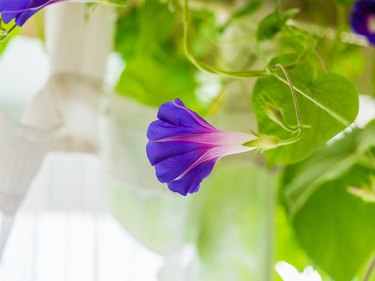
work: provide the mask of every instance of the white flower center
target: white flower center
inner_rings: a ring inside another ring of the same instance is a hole
[[[369,32],[375,34],[375,15],[370,15],[372,16],[369,16],[367,21],[368,27]]]

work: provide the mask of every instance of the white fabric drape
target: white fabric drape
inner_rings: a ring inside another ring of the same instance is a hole
[[[111,51],[115,17],[113,8],[106,6],[100,6],[91,11],[85,4],[76,4],[62,3],[48,8],[46,20],[46,40],[50,57],[50,79],[46,85],[34,98],[26,110],[20,124],[8,118],[4,114],[0,114],[0,177],[2,181],[0,185],[0,210],[4,215],[0,235],[0,257],[11,228],[13,219],[29,188],[31,183],[50,148],[67,151],[95,152],[97,148],[97,128],[100,104],[100,98],[103,94],[104,88],[102,80],[105,72],[108,56]]]
[[[0,256],[1,256],[11,228],[15,214],[26,194],[30,185],[53,141],[55,130],[54,128],[45,131],[19,124],[12,120],[3,113],[0,112],[0,177],[1,181],[0,188],[0,210],[3,215],[0,236]]]

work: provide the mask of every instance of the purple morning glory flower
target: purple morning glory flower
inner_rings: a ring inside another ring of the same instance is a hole
[[[59,2],[66,1],[71,1],[69,0],[0,0],[0,12],[2,19],[5,23],[9,23],[11,20],[15,19],[16,25],[21,26],[32,16],[40,10],[48,5]],[[87,2],[82,0],[74,1],[75,2]]]
[[[351,25],[354,32],[361,35],[365,36],[372,45],[375,45],[375,0],[361,0],[354,3],[351,19]]]
[[[150,124],[147,135],[149,141],[146,148],[148,157],[151,163],[156,168],[156,175],[159,181],[167,184],[170,190],[185,196],[189,193],[193,193],[198,191],[202,180],[208,176],[212,171],[217,161],[222,157],[227,155],[245,152],[254,149],[253,147],[244,146],[243,144],[254,139],[252,135],[244,133],[219,130],[208,123],[196,113],[185,107],[183,103],[179,98],[161,105],[157,115],[158,119]]]

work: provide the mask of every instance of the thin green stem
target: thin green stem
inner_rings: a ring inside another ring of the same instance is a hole
[[[15,24],[7,31],[8,35],[15,29],[17,25]]]
[[[335,119],[341,123],[346,127],[347,127],[351,124],[347,120],[317,100],[312,97],[311,97],[306,93],[293,85],[293,89],[304,97],[330,115]],[[287,85],[289,85],[288,81],[279,76],[275,74],[275,78]]]
[[[196,66],[199,69],[205,72],[231,78],[243,79],[261,77],[269,74],[265,70],[245,71],[229,71],[220,69],[200,61],[195,57],[189,40],[190,26],[189,2],[188,0],[184,0],[183,13],[183,28],[184,32],[183,37],[183,44],[185,53],[190,62]]]
[[[288,83],[288,85],[290,89],[293,100],[294,105],[295,109],[297,124],[298,128],[302,130],[303,129],[302,124],[301,116],[300,113],[300,109],[299,107],[297,98],[294,87],[288,73],[287,72],[284,67],[280,64],[276,64],[274,67],[274,69],[276,68],[280,68],[284,74]]]
[[[281,146],[289,145],[298,142],[302,137],[304,128],[302,122],[300,111],[297,98],[294,87],[288,73],[285,69],[281,64],[276,64],[272,69],[273,72],[277,68],[281,69],[286,78],[286,81],[289,86],[293,101],[296,115],[297,124],[297,128],[291,131],[295,134],[291,138],[287,139],[280,139],[276,137],[272,136],[266,136],[268,135],[261,136],[257,139],[248,142],[242,145],[249,146],[254,146],[264,150],[271,149]],[[282,126],[284,128],[285,125],[283,123]]]

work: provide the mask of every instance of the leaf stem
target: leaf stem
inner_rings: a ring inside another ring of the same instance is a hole
[[[370,263],[368,269],[367,267],[366,273],[364,277],[363,281],[369,281],[372,273],[375,268],[375,255],[374,257]]]
[[[306,93],[293,85],[294,90],[313,103],[324,111],[326,112],[346,127],[350,126],[350,122],[349,122],[341,116],[326,106],[321,103],[317,100],[311,97]],[[288,81],[279,76],[275,74],[275,77],[280,81],[287,85],[289,85]]]
[[[184,32],[183,35],[183,45],[185,53],[190,62],[202,71],[218,75],[225,77],[241,79],[253,78],[265,76],[269,74],[268,72],[264,70],[242,71],[231,71],[223,70],[207,64],[198,60],[194,55],[191,45],[189,41],[190,25],[189,2],[188,0],[184,0],[183,11],[183,28]]]
[[[301,117],[300,110],[298,103],[297,97],[295,92],[294,87],[291,80],[289,75],[285,69],[281,64],[276,64],[273,69],[273,70],[276,68],[280,68],[284,74],[287,80],[291,93],[292,96],[295,109],[297,124],[298,128],[301,130],[303,130]]]

